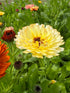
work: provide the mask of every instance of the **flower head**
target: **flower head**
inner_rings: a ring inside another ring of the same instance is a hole
[[[6,27],[4,31],[4,33],[2,37],[3,40],[7,41],[11,41],[15,36],[14,28],[12,27]]]
[[[16,12],[19,12],[19,9],[16,9]]]
[[[23,7],[20,9],[24,10],[26,8]]]
[[[0,4],[1,5],[2,5],[1,1]]]
[[[51,84],[57,83],[56,82],[56,80],[51,80]]]
[[[22,52],[27,53],[32,53],[32,54],[34,57],[43,58],[43,56],[45,56],[49,58],[54,57],[52,56],[57,56],[60,54],[58,53],[64,50],[64,48],[60,47],[60,46],[64,44],[63,39],[63,37],[61,37],[60,32],[58,32],[55,28],[54,30],[51,26],[47,25],[46,24],[46,28],[43,24],[40,25],[36,23],[37,24],[32,24],[29,26],[24,27],[18,32],[18,36],[17,34],[15,39],[16,43],[16,46],[20,49],[26,49],[26,50]]]
[[[42,1],[38,0],[38,3],[42,3]]]
[[[0,28],[3,24],[2,21],[1,23],[0,21]]]
[[[32,11],[36,11],[40,8],[37,6],[33,6],[35,7],[31,7],[30,10]]]
[[[0,78],[4,76],[6,73],[5,72],[7,68],[8,68],[11,63],[7,61],[10,59],[10,56],[7,55],[9,51],[7,51],[7,46],[5,44],[1,44],[1,40],[0,43]]]
[[[34,4],[29,4],[25,6],[25,9],[31,9],[29,8],[34,7]]]
[[[1,11],[0,12],[0,16],[4,15],[5,13]]]
[[[36,85],[35,88],[36,93],[41,93],[41,89],[42,90],[40,86],[38,85]]]
[[[20,69],[23,65],[24,64],[20,61],[16,61],[14,64],[14,68],[16,69]]]

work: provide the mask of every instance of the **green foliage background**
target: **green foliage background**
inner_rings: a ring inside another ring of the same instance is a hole
[[[60,53],[60,56],[49,59],[45,57],[42,58],[44,59],[33,58],[31,54],[24,54],[23,55],[22,50],[17,49],[14,41],[10,42],[6,42],[1,39],[0,39],[3,43],[7,44],[9,52],[10,58],[11,66],[7,69],[5,77],[1,78],[0,81],[0,93],[70,93],[70,0],[46,0],[46,2],[42,2],[40,5],[37,0],[33,0],[31,3],[29,0],[15,0],[9,4],[8,5],[8,1],[6,0],[7,1],[0,6],[0,11],[4,11],[5,13],[6,14],[1,17],[0,18],[0,22],[3,22],[3,26],[0,29],[0,38],[2,37],[5,27],[13,26],[16,33],[16,35],[20,28],[21,30],[22,28],[22,27],[35,23],[43,24],[47,25],[51,25],[52,27],[57,29],[61,34],[64,38],[65,44],[63,45],[64,49],[64,51]],[[30,10],[21,10],[22,7],[25,7],[26,4],[30,4],[32,3],[40,7],[39,8],[39,9],[40,10],[31,12]],[[19,60],[23,62],[23,66],[20,70],[16,70],[13,65],[14,65],[15,62]],[[41,91],[37,92],[35,88],[36,88],[37,84],[39,87],[40,85]],[[52,84],[51,85],[51,80],[56,80],[56,83]],[[19,9],[19,12],[16,12],[16,9]],[[19,56],[20,55],[22,56]]]

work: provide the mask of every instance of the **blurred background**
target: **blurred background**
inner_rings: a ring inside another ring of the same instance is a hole
[[[6,1],[11,2],[15,0],[0,0],[0,2],[5,2]],[[44,1],[48,1],[46,0],[40,0],[43,2]],[[28,0],[25,0],[23,1],[27,1]],[[30,0],[29,1],[33,1],[31,0]]]

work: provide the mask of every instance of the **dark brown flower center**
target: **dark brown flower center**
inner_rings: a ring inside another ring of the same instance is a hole
[[[36,11],[36,9],[33,9],[33,11]]]
[[[41,43],[43,43],[43,39],[41,42],[40,37],[36,37],[35,39],[34,37],[34,44],[37,40],[39,44],[40,47]]]
[[[35,38],[34,39],[34,44],[37,40],[39,43],[39,47],[41,43],[40,38],[41,37],[37,37]]]
[[[38,38],[34,38],[34,42],[38,41],[39,43],[40,41],[40,37],[36,37]]]
[[[12,31],[8,32],[6,32],[6,35],[8,35],[12,34]]]

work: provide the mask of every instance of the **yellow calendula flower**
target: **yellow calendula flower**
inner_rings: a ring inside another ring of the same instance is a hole
[[[51,84],[57,83],[56,82],[56,80],[51,80]]]
[[[0,16],[4,15],[5,13],[1,11],[0,12]]]
[[[26,49],[26,50],[22,52],[27,53],[32,53],[33,57],[43,58],[43,56],[45,56],[49,58],[54,57],[52,56],[57,56],[60,54],[58,53],[64,50],[64,48],[60,47],[60,46],[64,44],[63,39],[63,37],[61,37],[60,32],[58,32],[55,28],[54,30],[51,26],[47,25],[46,26],[42,24],[40,26],[37,22],[36,24],[32,24],[29,26],[24,27],[18,32],[18,36],[17,34],[15,39],[16,43],[16,46],[20,49]]]
[[[4,23],[0,22],[0,26],[4,25],[2,24]]]
[[[42,3],[43,2],[39,0],[38,3]]]

